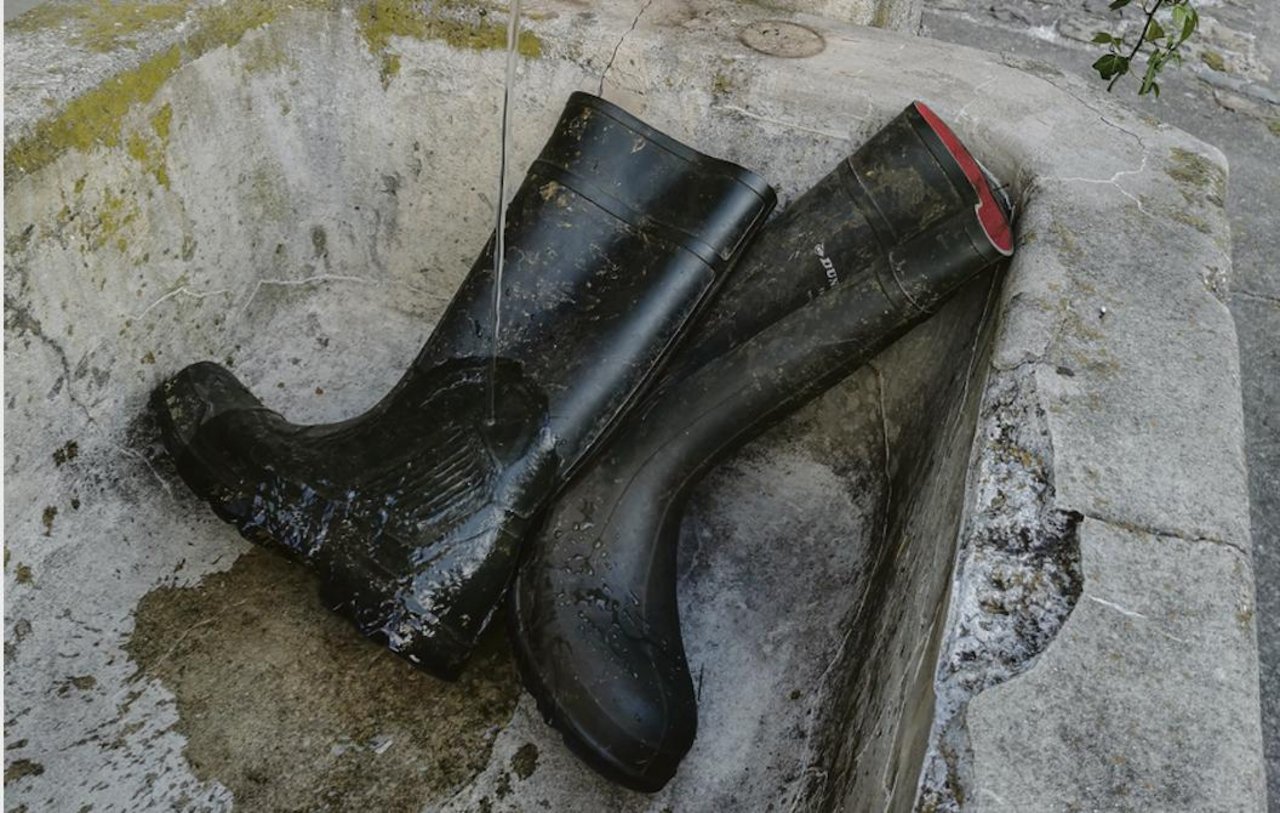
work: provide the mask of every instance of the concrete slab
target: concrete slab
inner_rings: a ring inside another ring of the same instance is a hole
[[[1280,292],[1280,268],[1273,260],[1280,251],[1280,232],[1274,226],[1280,207],[1280,190],[1274,182],[1273,156],[1280,134],[1274,127],[1280,119],[1280,5],[1242,0],[1227,4],[1202,6],[1199,13],[1221,24],[1201,30],[1202,45],[1224,57],[1223,67],[1247,64],[1256,67],[1246,79],[1230,71],[1222,72],[1195,58],[1181,70],[1166,73],[1162,98],[1139,98],[1122,88],[1116,92],[1147,115],[1181,128],[1222,149],[1232,169],[1224,201],[1232,232],[1231,308],[1240,339],[1246,451],[1249,472],[1254,555],[1258,585],[1258,624],[1264,724],[1271,806],[1280,810],[1280,608],[1274,595],[1280,576],[1273,517],[1280,516],[1280,488],[1276,487],[1274,415],[1280,414],[1280,393],[1266,347],[1276,345],[1279,334],[1266,304]],[[1084,4],[1011,2],[992,5],[964,0],[930,0],[924,17],[927,36],[998,52],[1009,58],[1035,59],[1049,70],[1058,70],[1097,82],[1090,66],[1098,47],[1084,43],[1095,31],[1111,27],[1118,16],[1101,2]]]
[[[978,792],[966,809],[986,811],[1059,810],[1174,810],[1231,811],[1264,809],[1265,785],[1258,753],[1257,691],[1248,678],[1258,669],[1252,646],[1254,605],[1250,559],[1234,547],[1194,542],[1122,529],[1087,518],[1078,527],[1084,590],[1052,646],[1024,673],[977,696],[968,707],[967,722],[974,755],[974,786]],[[1190,764],[1236,766],[1233,772],[1183,774],[1173,767]],[[1194,572],[1180,568],[1186,562],[1195,563]]]
[[[1229,268],[1220,153],[1043,66],[773,9],[714,3],[579,4],[546,0],[528,23],[541,56],[524,60],[517,90],[513,166],[526,167],[571,89],[596,89],[688,143],[764,171],[789,198],[915,97],[927,99],[1012,188],[1023,212],[1018,253],[999,286],[981,287],[711,477],[685,527],[682,596],[689,647],[704,674],[704,734],[675,783],[652,798],[617,790],[582,769],[516,694],[500,649],[473,678],[477,705],[453,714],[459,695],[412,681],[340,634],[312,615],[279,611],[306,582],[262,583],[274,568],[191,500],[159,454],[142,406],[154,383],[192,360],[223,359],[272,406],[301,421],[333,420],[367,408],[405,366],[490,230],[502,54],[490,46],[498,25],[465,3],[438,13],[397,6],[411,24],[371,30],[368,5],[237,0],[191,17],[178,50],[129,52],[109,82],[74,99],[18,104],[7,146],[6,272],[7,784],[12,802],[37,809],[227,808],[234,804],[369,805],[537,810],[911,807],[923,788],[943,810],[1039,770],[1041,754],[1015,754],[989,738],[953,755],[949,743],[968,739],[966,709],[1051,656],[1078,663],[1088,642],[1061,634],[1083,605],[1077,579],[1051,577],[1080,558],[1079,522],[1104,521],[1140,540],[1106,561],[1132,603],[1155,608],[1143,535],[1177,537],[1164,564],[1172,578],[1192,580],[1216,554],[1246,549],[1247,522],[1235,335],[1221,300]],[[1135,785],[1260,776],[1260,745],[1245,719],[1235,749],[1176,753],[1141,765]],[[1147,677],[1153,716],[1193,687],[1229,683],[1240,715],[1258,679],[1244,667]],[[55,57],[45,33],[6,35],[19,99]],[[1253,622],[1222,601],[1184,608],[1211,629],[1236,628],[1232,664],[1250,662]],[[743,35],[780,18],[823,46],[799,57],[787,42]],[[1031,591],[993,586],[990,553],[1018,560]],[[1216,732],[1215,705],[1150,722]],[[1025,557],[1024,540],[1047,540],[1062,557]],[[442,18],[486,35],[461,47]],[[946,665],[959,650],[975,665],[958,682]],[[354,714],[333,699],[340,679],[352,682]],[[427,719],[413,701],[427,692],[442,714]],[[1118,318],[1100,328],[1088,321],[1104,303]],[[1105,660],[1087,676],[1111,686]],[[1137,626],[1117,640],[1146,645]]]

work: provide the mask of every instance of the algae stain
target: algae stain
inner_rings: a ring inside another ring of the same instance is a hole
[[[297,69],[297,63],[277,38],[270,36],[264,36],[250,41],[246,41],[242,47],[244,51],[242,66],[246,73],[264,73],[284,68]]]
[[[162,85],[184,64],[218,47],[236,45],[245,33],[274,21],[281,13],[304,7],[335,8],[335,0],[232,0],[223,4],[201,8],[195,14],[193,32],[182,45],[175,45],[145,60],[136,68],[116,75],[70,102],[56,115],[38,122],[30,134],[6,149],[5,185],[48,165],[69,150],[87,151],[96,147],[115,147],[121,143],[123,119],[130,110],[152,100]],[[46,14],[28,19],[23,14],[24,25],[31,31],[45,28],[58,23]],[[76,8],[67,4],[49,4],[49,14],[61,14],[54,9]],[[185,11],[189,4],[174,4]]]
[[[153,131],[163,147],[168,145],[172,120],[172,105],[166,102],[150,119]]]
[[[66,30],[69,42],[103,54],[123,48],[135,48],[139,37],[147,33],[171,29],[183,21],[191,9],[191,4],[183,2],[156,3],[133,0],[98,0],[94,2],[42,4],[5,24],[8,29],[29,33],[52,29]]]
[[[90,251],[97,251],[115,238],[116,245],[123,251],[127,244],[122,237],[118,236],[120,230],[134,221],[140,212],[136,205],[128,205],[125,198],[108,190],[96,211],[97,219],[93,224],[87,226],[85,236]]]
[[[116,147],[121,141],[121,124],[126,113],[135,106],[149,102],[164,83],[180,66],[182,55],[179,47],[175,46],[148,59],[135,69],[117,75],[67,104],[59,115],[36,123],[33,133],[17,142],[6,151],[6,184],[48,165],[64,152],[71,149],[87,151],[95,147]]]
[[[244,198],[255,218],[284,222],[291,217],[291,199],[280,171],[269,166],[262,165],[255,168],[250,174]]]
[[[382,59],[380,74],[385,88],[400,69],[400,56],[388,51],[393,37],[441,40],[454,47],[478,50],[501,50],[506,48],[506,24],[489,21],[487,10],[481,8],[473,14],[457,13],[469,4],[459,3],[440,3],[425,12],[410,0],[371,0],[357,10],[357,19],[369,51]],[[526,58],[542,57],[542,41],[531,31],[520,31],[517,43],[517,51]]]
[[[1225,61],[1222,55],[1216,51],[1210,49],[1206,49],[1200,53],[1200,60],[1208,67],[1216,72],[1223,73],[1228,71]]]
[[[1204,234],[1209,235],[1213,234],[1212,226],[1204,219],[1185,211],[1178,210],[1170,213],[1169,217],[1176,221],[1192,227]]]
[[[78,442],[74,440],[70,440],[53,452],[51,456],[54,462],[55,466],[60,467],[65,464],[75,460],[79,454]]]
[[[151,132],[155,137],[155,141],[143,133],[135,131],[129,135],[125,145],[127,154],[141,165],[143,169],[154,177],[159,185],[167,189],[171,186],[167,170],[167,150],[172,119],[172,105],[166,102],[150,119]]]
[[[46,771],[42,764],[29,759],[17,759],[6,767],[4,774],[4,782],[6,786],[29,776],[40,776]]]
[[[1183,196],[1189,198],[1194,191],[1204,191],[1211,202],[1221,206],[1225,200],[1227,179],[1224,171],[1208,159],[1194,152],[1174,146],[1169,153],[1173,165],[1165,171],[1168,176],[1183,187]]]
[[[232,0],[195,10],[192,31],[185,41],[149,57],[136,68],[118,74],[66,104],[59,113],[36,123],[31,133],[12,144],[5,152],[5,186],[48,165],[67,151],[120,146],[124,116],[133,108],[150,102],[165,82],[185,64],[217,48],[237,46],[246,33],[272,23],[285,13],[310,8],[337,12],[343,5],[336,0]],[[442,40],[453,46],[480,50],[505,49],[506,26],[487,20],[487,10],[460,2],[441,2],[425,13],[408,0],[365,0],[355,12],[369,50],[383,59],[381,74],[385,86],[400,70],[400,57],[388,51],[392,36]],[[60,3],[42,6],[8,24],[12,28],[39,31],[74,23],[80,31],[98,30],[80,17],[100,15],[105,25],[95,41],[108,50],[123,46],[125,39],[145,30],[171,27],[188,14],[189,3],[155,4],[143,3],[112,3],[101,0],[93,8]],[[542,56],[542,40],[526,30],[519,35],[518,50],[524,57],[535,58]],[[115,18],[121,9],[137,11],[125,23]]]
[[[125,649],[147,677],[160,681],[176,698],[180,730],[188,739],[186,755],[198,777],[218,780],[233,791],[239,809],[283,809],[416,810],[449,794],[478,774],[489,761],[494,727],[508,722],[519,690],[510,655],[500,634],[489,635],[457,684],[436,680],[359,635],[349,622],[321,607],[310,572],[264,549],[255,549],[239,558],[229,571],[212,575],[195,587],[160,587],[144,597],[137,608],[135,630]]]
[[[512,755],[511,764],[512,769],[520,780],[527,780],[536,770],[539,757],[538,747],[532,743],[525,743]]]

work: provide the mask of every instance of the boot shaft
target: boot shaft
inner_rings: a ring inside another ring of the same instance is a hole
[[[696,152],[597,96],[573,93],[557,126],[513,198],[507,212],[497,355],[511,362],[547,399],[548,428],[563,464],[571,466],[621,412],[727,274],[746,243],[771,212],[776,196],[761,178],[737,166]],[[494,241],[492,237],[416,360],[419,372],[459,358],[487,359],[494,350]]]
[[[958,211],[972,211],[982,205],[986,179],[969,177],[966,166],[978,173],[978,164],[944,123],[922,102],[912,103],[775,218],[752,245],[727,285],[711,304],[664,372],[661,386],[666,388],[709,360],[717,358],[766,327],[881,259],[887,259],[891,250],[928,231]],[[993,227],[992,246],[1008,237]],[[1009,253],[1002,242],[996,253]]]
[[[553,505],[510,594],[514,645],[524,680],[545,715],[589,766],[628,787],[653,792],[668,781],[696,735],[697,702],[681,639],[676,596],[676,558],[679,526],[688,492],[708,468],[859,366],[923,319],[951,293],[1012,250],[1006,210],[1000,208],[978,164],[925,105],[913,105],[766,228],[703,326],[697,329],[658,388],[633,412]]]

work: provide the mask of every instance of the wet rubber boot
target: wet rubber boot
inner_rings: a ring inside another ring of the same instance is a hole
[[[961,285],[1012,251],[1009,213],[975,160],[927,106],[915,103],[765,228],[703,323],[673,359],[661,382],[557,498],[529,549],[510,595],[511,632],[523,680],[546,718],[580,757],[601,774],[635,790],[656,791],[671,778],[696,735],[697,707],[680,633],[676,591],[678,531],[688,493],[709,467],[861,365],[921,320]]]
[[[493,249],[492,238],[406,375],[385,398],[362,416],[332,425],[299,426],[266,408],[230,372],[212,363],[193,364],[162,384],[152,396],[165,444],[188,485],[248,539],[284,549],[320,572],[324,603],[353,619],[361,632],[438,676],[454,678],[508,588],[529,522],[639,393],[770,213],[775,194],[759,177],[735,165],[702,155],[598,97],[576,92],[508,208],[497,360],[493,361]]]

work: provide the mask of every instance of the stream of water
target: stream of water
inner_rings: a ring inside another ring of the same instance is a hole
[[[510,0],[507,39],[506,67],[501,110],[499,167],[497,185],[493,263],[492,344],[488,381],[488,412],[487,419],[491,425],[496,420],[496,369],[499,350],[503,276],[505,261],[505,227],[507,208],[507,183],[508,155],[510,135],[511,104],[517,64],[521,13],[520,0]]]

